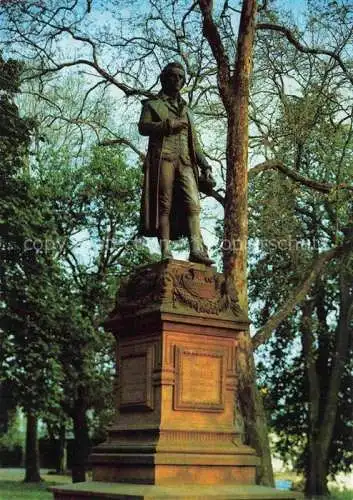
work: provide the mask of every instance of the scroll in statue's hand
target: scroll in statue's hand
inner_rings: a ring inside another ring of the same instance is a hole
[[[199,178],[199,190],[203,193],[207,195],[211,195],[212,191],[215,187],[216,186],[216,182],[213,176],[212,175],[211,168],[207,169],[205,169],[201,174]]]

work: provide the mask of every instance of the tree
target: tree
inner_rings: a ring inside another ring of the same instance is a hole
[[[306,289],[302,302],[276,331],[268,349],[276,367],[275,373],[263,362],[262,381],[268,393],[267,397],[274,429],[279,436],[276,446],[285,458],[291,455],[306,478],[306,491],[308,495],[327,495],[327,475],[349,468],[351,464],[351,441],[348,437],[351,424],[350,361],[352,330],[352,289],[352,242],[350,234],[352,230],[351,197],[338,189],[328,197],[306,189],[300,191],[285,179],[276,179],[279,174],[273,174],[270,186],[264,180],[252,188],[254,215],[251,234],[260,242],[262,256],[254,267],[251,279],[252,287],[251,294],[263,302],[257,316],[258,325],[265,323],[278,302],[300,283],[302,270],[307,268],[320,251],[332,254],[339,240],[344,251],[328,264]],[[348,185],[351,177],[349,164],[352,151],[352,124],[336,118],[337,103],[342,101],[331,78],[320,78],[320,87],[317,86],[317,68],[311,66],[313,84],[305,89],[305,93],[291,100],[287,99],[277,126],[278,133],[286,132],[286,140],[282,140],[278,153],[295,166],[300,175],[318,176],[321,182],[335,179],[337,183]],[[330,95],[330,101],[321,99],[323,94]],[[276,215],[276,227],[272,222]]]
[[[26,249],[34,250],[40,275],[34,275],[34,271],[20,282],[15,272],[24,253],[20,245],[16,257],[6,271],[8,282],[6,293],[7,306],[2,322],[8,346],[4,353],[7,376],[16,381],[19,399],[26,408],[30,397],[28,444],[33,444],[28,453],[29,465],[37,462],[35,433],[36,425],[35,416],[38,414],[53,422],[63,419],[61,406],[72,419],[77,453],[74,458],[73,481],[85,480],[85,463],[89,450],[89,426],[87,412],[92,408],[98,413],[111,407],[114,351],[112,341],[104,332],[100,324],[113,307],[115,294],[120,278],[129,268],[149,259],[149,251],[143,244],[135,245],[134,239],[137,229],[139,195],[136,176],[140,175],[140,166],[127,165],[124,155],[116,150],[95,148],[92,152],[87,145],[80,165],[74,165],[75,153],[71,143],[56,151],[57,139],[55,135],[35,147],[35,159],[31,166],[31,195],[40,197],[52,231],[42,234],[45,227],[43,220],[39,219],[37,232],[27,232]],[[83,262],[78,247],[77,235],[90,241],[90,259]],[[24,337],[21,314],[31,314],[32,322]],[[46,129],[42,126],[35,131],[41,137],[46,138]],[[14,229],[15,238],[24,238],[18,231]],[[27,198],[28,210],[34,210]],[[25,290],[20,296],[17,287]],[[10,305],[11,292],[15,297]],[[3,205],[8,211],[9,202]],[[15,330],[15,318],[19,322]]]
[[[28,162],[31,122],[20,117],[18,109],[14,101],[14,96],[19,90],[19,80],[22,64],[12,60],[6,62],[1,59],[2,73],[1,83],[3,92],[1,99],[2,112],[0,145],[2,156],[1,172],[2,176],[0,209],[2,262],[1,267],[1,334],[3,338],[3,347],[1,359],[1,378],[12,386],[14,395],[27,414],[26,462],[26,481],[35,482],[40,480],[36,427],[37,412],[54,403],[55,399],[52,391],[48,391],[47,381],[55,379],[58,370],[55,358],[55,343],[49,353],[53,323],[49,305],[53,297],[53,289],[49,286],[57,271],[54,264],[36,251],[32,242],[47,235],[53,236],[51,218],[44,200],[39,204],[28,174]],[[42,293],[41,297],[36,294],[39,288]]]
[[[85,481],[86,462],[90,448],[89,421],[88,411],[94,411],[96,415],[113,407],[114,350],[113,339],[104,332],[101,324],[113,307],[116,291],[121,276],[134,266],[150,260],[149,251],[143,244],[136,245],[134,239],[137,232],[139,194],[136,179],[140,174],[140,165],[128,165],[123,153],[115,149],[84,146],[81,162],[75,165],[75,153],[70,142],[68,149],[63,146],[59,154],[55,151],[57,138],[53,136],[38,150],[37,163],[38,179],[45,188],[55,219],[56,230],[60,238],[57,247],[49,250],[59,253],[60,260],[66,268],[60,287],[60,292],[65,305],[56,316],[58,332],[58,358],[64,374],[61,384],[62,390],[61,404],[64,411],[72,420],[75,443],[72,474],[74,482]],[[47,136],[44,128],[40,132]],[[84,254],[81,247],[86,247]]]
[[[60,359],[67,375],[64,387],[64,407],[73,420],[77,454],[73,471],[73,481],[81,481],[85,479],[85,463],[89,450],[87,409],[105,407],[104,402],[108,401],[112,409],[114,352],[113,339],[108,338],[100,325],[113,307],[114,299],[121,275],[126,274],[131,267],[147,260],[150,256],[147,248],[143,246],[136,247],[132,241],[137,230],[138,198],[135,193],[136,189],[136,169],[127,166],[123,155],[115,150],[99,149],[94,150],[88,165],[84,165],[79,172],[76,168],[73,176],[81,178],[74,202],[62,191],[65,198],[60,200],[61,204],[70,201],[72,214],[84,213],[80,229],[87,231],[94,246],[94,259],[86,264],[79,263],[78,256],[72,249],[72,242],[66,246],[63,256],[70,267],[70,279],[74,281],[68,287],[64,295],[69,298],[70,305],[66,311],[70,311],[62,331],[66,341],[61,350]],[[57,181],[53,187],[57,196],[59,187]],[[75,232],[79,228],[76,223]],[[62,219],[59,224],[64,225]]]

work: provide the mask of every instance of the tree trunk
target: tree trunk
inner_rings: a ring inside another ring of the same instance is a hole
[[[227,168],[224,227],[224,250],[223,257],[224,271],[227,281],[231,279],[238,294],[240,304],[246,311],[247,307],[247,251],[248,229],[248,107],[254,38],[255,34],[256,0],[244,0],[241,14],[237,45],[237,53],[234,73],[230,82],[231,98],[226,110],[228,118],[227,152]]]
[[[251,338],[248,334],[244,332],[238,338],[237,372],[238,376],[237,385],[237,404],[241,413],[245,434],[245,441],[251,445],[256,451],[261,460],[261,464],[257,469],[257,483],[270,486],[274,486],[274,481],[267,425],[267,420],[264,408],[262,397],[256,385],[256,373],[252,348]]]
[[[320,445],[318,441],[318,434],[320,410],[320,387],[316,364],[317,350],[315,346],[315,341],[312,329],[312,318],[314,306],[314,300],[310,300],[305,302],[302,308],[301,333],[305,370],[304,378],[305,376],[308,404],[308,428],[307,445],[308,453],[306,469],[306,483],[305,488],[306,494],[310,496],[315,494],[318,490],[318,481],[323,472],[323,457],[321,456]],[[325,489],[323,483],[321,488]],[[327,487],[325,493],[327,492]]]
[[[329,491],[327,485],[327,479],[328,471],[327,462],[323,456],[320,444],[317,439],[311,439],[309,451],[308,462],[307,468],[305,472],[306,476],[305,491],[306,496],[310,498],[321,497],[319,496],[325,497],[329,496]]]
[[[244,0],[241,14],[237,48],[237,56],[234,74],[232,81],[232,94],[231,105],[228,110],[227,162],[226,197],[225,202],[224,245],[223,262],[228,290],[235,288],[240,305],[246,312],[248,308],[247,287],[247,252],[248,230],[248,106],[254,37],[255,33],[256,0]],[[239,339],[238,349],[240,353],[237,370],[239,407],[242,414],[248,443],[254,448],[261,459],[261,465],[257,471],[257,482],[265,485],[274,486],[274,481],[268,436],[267,423],[262,398],[256,386],[256,372],[250,334],[245,332]]]
[[[90,443],[86,410],[86,406],[82,397],[78,397],[75,403],[72,415],[74,431],[74,446],[72,466],[72,479],[73,483],[86,481],[86,464],[90,447]]]
[[[336,339],[331,371],[328,382],[328,386],[320,389],[325,392],[323,393],[321,399],[323,403],[319,411],[320,418],[318,427],[312,437],[312,445],[315,449],[316,464],[313,464],[306,474],[306,491],[307,495],[312,496],[328,495],[327,479],[328,473],[330,445],[332,441],[338,406],[338,399],[344,367],[349,353],[349,340],[352,333],[350,326],[351,319],[350,314],[353,303],[353,295],[351,289],[351,275],[347,271],[351,257],[350,253],[342,260],[339,279],[340,303],[340,314],[336,332]]]
[[[257,0],[243,0],[237,44],[237,52],[234,71],[231,71],[231,66],[212,14],[213,4],[211,0],[200,0],[199,4],[203,18],[203,34],[207,39],[217,64],[218,87],[228,118],[227,149],[227,165],[223,252],[223,264],[227,293],[231,295],[235,292],[244,311],[248,309],[247,288],[247,251],[248,229],[248,103],[254,39]],[[251,343],[250,334],[246,332],[238,338],[239,357],[237,371],[238,386],[237,395],[239,408],[249,444],[254,447],[261,458],[262,464],[258,471],[259,483],[267,485],[274,485],[265,414],[261,397],[257,391],[255,367]]]
[[[39,447],[37,431],[38,425],[37,418],[33,412],[28,412],[27,415],[26,440],[25,459],[25,482],[32,482],[36,483],[41,481],[40,472]]]
[[[66,472],[67,468],[67,460],[66,437],[66,429],[65,425],[61,425],[59,430],[58,449],[58,455],[56,471],[57,474],[63,474]]]
[[[64,474],[67,469],[67,461],[66,438],[66,429],[64,424],[59,425],[59,432],[57,433],[55,428],[49,423],[51,422],[46,422],[47,430],[51,443],[52,449],[55,450],[55,472],[58,474]]]
[[[306,479],[305,492],[308,497],[328,496],[329,492],[327,485],[327,479],[329,467],[329,453],[334,431],[338,405],[338,399],[344,367],[348,355],[350,331],[349,332],[350,312],[353,302],[353,296],[350,290],[351,284],[351,278],[345,266],[349,263],[350,256],[348,253],[342,261],[339,279],[340,293],[340,314],[336,332],[336,336],[331,371],[322,375],[323,362],[327,357],[326,346],[320,346],[324,352],[319,356],[315,345],[316,341],[312,333],[311,325],[314,301],[307,302],[303,307],[302,328],[302,341],[305,364],[309,406],[308,417],[308,459],[305,474]],[[320,328],[324,328],[324,315],[321,296],[322,292],[318,289],[319,295],[316,299],[316,305]],[[326,364],[325,371],[329,370]]]

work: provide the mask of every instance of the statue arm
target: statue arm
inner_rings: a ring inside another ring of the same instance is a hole
[[[216,182],[212,175],[212,167],[208,162],[204,154],[194,128],[193,129],[194,140],[196,160],[199,167],[201,171],[201,174],[199,186],[200,191],[208,195],[211,195],[212,189],[216,187]]]
[[[202,150],[195,150],[197,162],[202,172],[205,173],[208,171],[212,172],[212,168],[210,164],[208,163],[206,158]]]
[[[200,169],[203,174],[212,173],[212,167],[208,162],[205,156],[197,136],[196,130],[193,118],[192,112],[188,109],[188,115],[192,133],[194,147],[196,159],[198,165]]]
[[[144,136],[164,136],[170,134],[170,122],[167,118],[166,120],[154,121],[153,120],[151,109],[147,101],[143,105],[143,106],[138,126],[139,133]]]
[[[208,162],[204,154],[196,134],[195,132],[195,152],[197,163],[200,168],[202,173],[210,172],[212,171],[212,167],[211,166]]]

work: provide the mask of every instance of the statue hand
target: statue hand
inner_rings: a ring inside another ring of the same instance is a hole
[[[199,178],[199,191],[207,195],[211,195],[212,191],[215,187],[216,186],[216,182],[212,175],[212,172],[210,166],[209,168],[205,168],[203,169]]]
[[[211,169],[207,169],[205,172],[205,177],[207,182],[214,187],[216,186],[216,182],[212,175],[212,173]]]
[[[170,126],[172,133],[176,133],[184,129],[188,128],[189,124],[187,119],[173,119],[171,120],[170,121]]]

